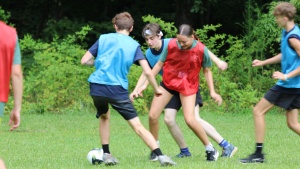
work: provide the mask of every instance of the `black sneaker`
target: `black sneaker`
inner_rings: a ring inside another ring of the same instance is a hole
[[[150,161],[157,161],[158,160],[158,156],[152,151],[151,151],[150,155],[150,159],[149,157]]]
[[[243,163],[263,163],[264,161],[264,154],[257,154],[253,153],[255,154],[251,154],[248,158],[240,159],[240,162]]]
[[[214,151],[206,151],[207,162],[208,161],[217,161],[217,160],[219,156],[219,154],[217,150],[215,148]]]

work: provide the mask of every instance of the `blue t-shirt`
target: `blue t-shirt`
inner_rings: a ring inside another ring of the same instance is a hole
[[[99,96],[111,98],[117,100],[121,100],[128,99],[128,94],[129,96],[128,90],[123,87],[121,86],[123,85],[114,85],[102,84],[90,82],[90,95],[97,96]],[[133,63],[137,65],[139,65],[138,61],[144,59],[146,59],[145,58],[141,49],[140,46],[137,46],[134,57],[133,58]],[[95,58],[95,60],[98,56],[98,52],[99,53],[101,49],[99,49],[99,40],[97,40],[92,46],[89,50],[89,51]]]

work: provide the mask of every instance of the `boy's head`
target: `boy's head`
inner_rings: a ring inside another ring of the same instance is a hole
[[[129,33],[132,29],[134,24],[134,21],[131,15],[127,12],[121,12],[123,13],[116,14],[114,18],[112,20],[113,25],[116,26],[117,30],[127,30]]]
[[[159,24],[155,23],[150,23],[146,25],[145,26],[142,31],[142,35],[144,38],[146,42],[150,48],[160,48],[160,43],[159,43],[163,34],[161,31],[161,28]]]
[[[281,2],[274,8],[273,15],[276,17],[286,17],[289,21],[293,20],[296,14],[296,9],[294,5],[288,2]]]

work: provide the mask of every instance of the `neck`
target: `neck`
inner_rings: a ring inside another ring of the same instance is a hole
[[[162,40],[159,40],[157,45],[154,49],[154,50],[159,51],[161,49],[162,45]]]
[[[116,30],[116,33],[124,34],[125,35],[129,35],[130,31],[129,33],[128,31],[124,29],[125,30]]]
[[[286,31],[288,32],[292,29],[293,29],[295,25],[294,21],[288,21],[285,27]]]

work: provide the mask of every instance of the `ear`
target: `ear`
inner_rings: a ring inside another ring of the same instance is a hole
[[[132,26],[129,31],[130,32],[132,32],[133,28],[133,26]]]
[[[117,30],[118,30],[118,26],[117,28],[116,24],[114,24],[114,29]]]

